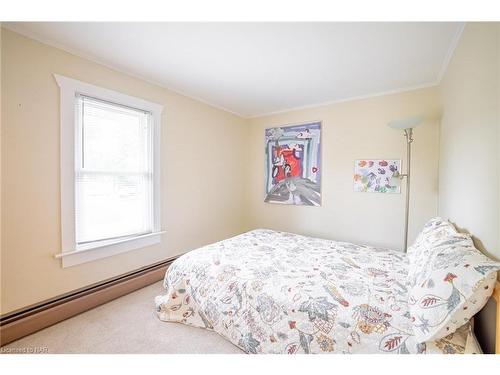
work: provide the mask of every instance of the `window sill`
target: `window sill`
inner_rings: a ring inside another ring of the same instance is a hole
[[[103,242],[98,245],[94,244],[90,246],[85,246],[70,252],[63,252],[54,256],[57,258],[62,258],[62,267],[65,268],[84,263],[116,255],[122,253],[143,248],[161,243],[161,235],[165,233],[164,231],[120,240],[106,243]]]

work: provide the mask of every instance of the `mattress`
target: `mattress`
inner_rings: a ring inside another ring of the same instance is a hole
[[[161,320],[182,323],[215,331],[247,353],[389,353],[395,354],[414,353],[463,353],[471,331],[467,324],[454,334],[434,342],[420,343],[414,338],[407,303],[407,288],[408,260],[404,254],[397,251],[309,237],[283,232],[259,229],[192,251],[180,257],[169,267],[164,280],[165,293],[155,299],[158,316]]]

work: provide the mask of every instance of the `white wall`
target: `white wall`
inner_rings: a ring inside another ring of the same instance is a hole
[[[498,23],[471,23],[466,26],[440,87],[443,110],[441,125],[439,192],[439,213],[449,218],[464,230],[473,234],[476,239],[476,245],[491,255],[500,258],[499,237],[499,157],[498,64]]]
[[[472,234],[477,247],[490,256],[500,259],[500,157],[499,151],[500,141],[500,119],[499,115],[500,101],[500,66],[499,53],[500,23],[468,23],[465,29],[440,87],[443,110],[440,140],[439,197],[439,214],[448,218],[463,230]],[[494,310],[490,306],[479,316],[477,328],[483,349],[491,352],[494,347]]]
[[[246,169],[247,228],[263,227],[321,237],[398,249],[402,249],[404,221],[404,194],[357,193],[353,191],[353,172],[355,159],[374,158],[403,159],[403,169],[405,170],[406,145],[403,133],[387,127],[389,121],[417,114],[426,115],[427,121],[415,130],[415,141],[413,146],[411,218],[409,241],[413,239],[428,219],[437,214],[438,138],[439,104],[436,87],[420,90],[353,101],[294,111],[247,120],[248,133],[245,149],[247,163]],[[264,128],[311,121],[322,120],[322,207],[292,206],[264,203]]]
[[[245,127],[241,118],[172,92],[27,38],[8,30],[2,29],[2,115],[1,160],[2,164],[1,313],[5,313],[111,277],[115,276],[242,232],[243,214],[240,206],[243,199],[243,185],[237,173],[242,170],[243,161],[236,157],[244,141]],[[156,102],[165,106],[162,128],[162,225],[167,232],[161,245],[147,248],[64,269],[52,255],[60,251],[59,110],[59,90],[52,73],[56,73]]]

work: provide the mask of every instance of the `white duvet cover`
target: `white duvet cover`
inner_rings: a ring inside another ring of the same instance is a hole
[[[165,294],[156,298],[157,311],[160,320],[178,322],[215,331],[248,353],[459,353],[464,351],[467,326],[448,337],[432,343],[418,343],[413,335],[411,320],[407,303],[407,284],[408,262],[406,256],[400,252],[267,230],[256,230],[192,251],[179,258],[169,267],[164,280]]]

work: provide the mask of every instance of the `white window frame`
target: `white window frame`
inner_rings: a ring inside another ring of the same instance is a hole
[[[55,78],[60,89],[60,178],[61,190],[61,254],[56,254],[56,258],[61,258],[63,268],[72,266],[161,243],[161,235],[160,210],[160,138],[161,118],[163,110],[162,105],[66,77],[54,74]],[[77,120],[75,110],[75,103],[78,94],[84,95],[113,103],[143,110],[151,113],[151,121],[153,141],[153,233],[112,240],[101,241],[77,247],[76,238],[75,192],[75,148],[77,140]]]

